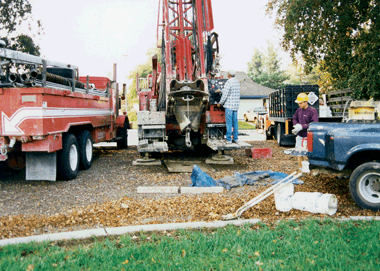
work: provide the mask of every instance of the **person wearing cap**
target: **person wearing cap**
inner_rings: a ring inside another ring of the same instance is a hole
[[[300,93],[297,97],[296,103],[298,103],[299,107],[296,111],[293,117],[293,124],[294,128],[291,132],[296,135],[296,148],[306,147],[307,143],[307,130],[311,122],[318,122],[318,113],[316,109],[308,105],[308,95],[305,93]],[[298,163],[301,169],[302,158],[303,157],[299,156]]]
[[[224,143],[228,144],[232,142],[234,143],[238,143],[238,121],[237,116],[240,103],[240,83],[235,77],[235,70],[229,70],[228,73],[228,79],[221,91],[222,92],[222,96],[217,106],[218,107],[222,106],[225,108],[226,130],[227,128],[226,134],[226,138],[224,141]]]

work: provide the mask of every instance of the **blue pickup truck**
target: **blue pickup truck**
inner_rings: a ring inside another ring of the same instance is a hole
[[[311,123],[308,132],[308,150],[307,155],[312,168],[324,167],[339,171],[347,170],[352,170],[349,181],[349,187],[351,195],[358,206],[365,209],[380,210],[380,123],[323,123]]]

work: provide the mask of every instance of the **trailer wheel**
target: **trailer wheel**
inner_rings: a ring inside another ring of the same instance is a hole
[[[274,135],[273,130],[275,129],[271,126],[269,126],[265,132],[266,136],[266,140],[272,140],[273,138],[273,133]]]
[[[58,172],[60,176],[64,179],[70,180],[75,179],[77,175],[79,170],[79,151],[78,143],[76,137],[72,134],[64,134],[63,139],[63,145],[62,149],[58,153]]]
[[[280,122],[279,124],[278,122],[276,132],[276,137],[278,145],[278,146],[282,146],[283,132],[283,128]]]
[[[93,156],[93,141],[90,133],[88,130],[84,130],[79,133],[77,138],[79,147],[80,167],[82,169],[86,170],[90,168],[92,164]]]
[[[351,195],[358,206],[364,209],[368,209],[376,211],[380,210],[380,163],[376,162],[368,162],[361,165],[355,169],[352,173],[350,177],[349,183],[349,187]]]
[[[126,123],[124,123],[124,127],[121,127],[118,132],[118,137],[121,137],[121,139],[117,140],[117,148],[119,149],[123,149],[128,148],[128,124]]]

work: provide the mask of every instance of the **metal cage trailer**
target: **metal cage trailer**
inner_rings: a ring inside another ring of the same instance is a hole
[[[269,121],[271,121],[271,125],[266,130],[267,139],[275,138],[279,146],[295,146],[295,136],[291,132],[293,128],[293,122],[292,118],[299,106],[295,101],[299,93],[306,93],[309,97],[309,106],[314,107],[319,114],[319,85],[289,85],[282,89],[270,93],[269,98]],[[343,118],[340,116],[334,116],[330,117],[319,117],[319,122],[340,122]]]

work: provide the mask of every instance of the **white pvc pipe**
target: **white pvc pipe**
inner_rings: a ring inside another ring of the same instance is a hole
[[[296,171],[285,178],[281,180],[276,184],[266,190],[251,200],[236,211],[236,216],[239,217],[241,216],[243,212],[250,208],[259,203],[271,195],[276,191],[281,189],[283,187],[288,183],[289,183],[295,179],[296,179],[303,175],[300,173],[296,175]]]

